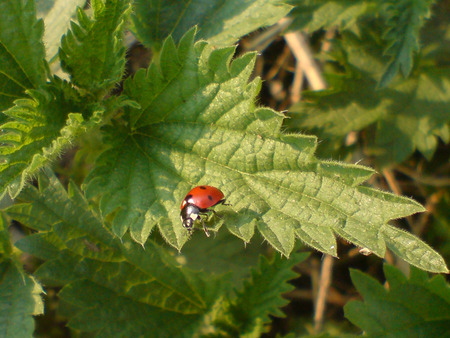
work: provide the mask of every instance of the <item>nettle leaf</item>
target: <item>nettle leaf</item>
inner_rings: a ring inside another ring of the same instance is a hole
[[[81,113],[83,109],[77,92],[67,83],[55,80],[45,88],[27,91],[31,98],[16,100],[15,106],[4,112],[10,119],[0,127],[4,131],[0,136],[1,145],[0,150],[0,196],[8,191],[11,197],[16,198],[29,178],[36,174],[39,170],[51,162],[73,143],[76,137],[100,123],[101,111],[92,113],[90,118],[85,120]]]
[[[376,156],[376,161],[383,167],[402,162],[417,148],[426,158],[431,159],[437,146],[439,137],[445,142],[449,141],[448,124],[450,120],[450,108],[448,104],[450,97],[450,73],[448,69],[437,67],[422,67],[418,73],[405,80],[393,83],[383,90],[376,90],[377,85],[376,76],[383,70],[383,65],[377,44],[367,34],[360,38],[350,34],[343,34],[343,41],[337,45],[341,47],[340,53],[335,53],[332,57],[346,69],[346,75],[330,73],[328,77],[331,89],[319,92],[304,93],[305,100],[290,108],[292,120],[287,121],[289,127],[303,130],[307,128],[322,137],[343,144],[343,138],[351,131],[360,130],[376,123],[375,136],[368,139],[369,146],[367,151]]]
[[[63,37],[59,54],[62,68],[71,75],[72,81],[78,86],[89,91],[109,90],[115,83],[121,80],[125,65],[125,48],[122,41],[123,28],[131,8],[129,1],[117,0],[92,0],[93,15],[90,19],[82,9],[78,8],[78,24],[73,23],[70,31]]]
[[[0,336],[5,337],[31,337],[34,330],[34,321],[32,316],[42,314],[44,310],[41,294],[44,292],[39,284],[34,279],[25,274],[21,267],[21,263],[11,257],[12,251],[11,241],[8,230],[8,223],[3,213],[0,213]]]
[[[277,0],[232,0],[224,1],[218,0],[170,1],[140,0],[134,2],[134,12],[131,17],[134,26],[133,30],[140,41],[149,47],[159,50],[163,42],[170,34],[177,43],[185,33],[195,25],[199,28],[197,39],[204,39],[216,46],[222,46],[235,43],[241,37],[262,27],[272,25],[287,14],[292,7]]]
[[[324,28],[327,29],[334,27],[338,27],[343,30],[352,28],[359,18],[378,9],[379,5],[377,1],[331,0],[311,0],[307,1],[301,0],[289,0],[288,3],[295,6],[290,15],[293,21],[289,28],[292,30],[307,30],[311,32]]]
[[[12,247],[10,238],[8,230],[8,224],[3,213],[0,213],[0,257],[3,255],[10,256],[12,252]]]
[[[96,336],[103,336],[116,337],[119,331],[121,336],[175,336],[182,332],[188,336],[193,333],[196,316],[163,310],[136,301],[130,300],[127,296],[120,297],[113,291],[88,281],[80,281],[71,284],[61,291],[60,296],[63,300],[85,309],[78,314],[68,322],[68,326],[75,329],[87,332],[96,331]]]
[[[398,229],[392,226],[386,225],[383,230],[384,236],[387,246],[390,250],[410,264],[417,267],[431,272],[442,273],[448,273],[444,259],[435,251],[425,243],[409,233],[400,229]]]
[[[241,239],[226,231],[220,231],[215,234],[213,241],[204,240],[204,236],[193,236],[186,244],[180,253],[182,259],[186,262],[186,266],[196,270],[203,270],[210,273],[221,274],[229,273],[232,274],[232,279],[235,285],[241,285],[242,281],[248,274],[249,268],[255,266],[261,253],[265,248],[261,246],[262,240],[255,239],[250,243],[243,243]]]
[[[204,315],[212,306],[216,298],[222,295],[228,279],[223,276],[219,278],[208,274],[196,273],[179,264],[167,249],[161,247],[152,241],[147,241],[145,249],[126,236],[121,240],[111,234],[106,225],[102,224],[76,186],[71,183],[67,193],[54,175],[40,175],[39,189],[28,185],[21,194],[20,199],[24,201],[7,209],[9,216],[40,232],[17,241],[16,246],[25,251],[47,260],[34,274],[49,286],[63,286],[60,297],[77,308],[76,314],[68,321],[70,327],[84,331],[95,331],[99,335],[117,336],[117,332],[138,333],[142,336],[146,329],[161,335],[183,333],[189,336],[203,321]],[[169,324],[161,325],[166,322],[173,321]]]
[[[34,279],[18,269],[18,265],[9,260],[5,260],[0,263],[0,335],[3,337],[32,337],[34,329],[34,320],[32,316],[40,315],[44,313],[44,306],[41,296],[44,292],[41,287]]]
[[[447,335],[450,324],[450,288],[443,276],[437,276],[428,280],[427,273],[412,268],[409,280],[398,269],[385,264],[384,269],[389,287],[388,291],[378,282],[371,277],[356,270],[351,271],[352,280],[358,290],[364,298],[364,302],[358,301],[351,301],[344,306],[345,315],[352,323],[360,327],[368,336],[400,336],[404,337],[421,336],[430,336],[437,337]]]
[[[36,272],[36,276],[45,281],[47,285],[61,286],[66,285],[58,295],[64,300],[77,308],[75,315],[70,318],[68,327],[88,332],[95,331],[98,336],[116,336],[119,331],[121,336],[125,333],[139,333],[139,335],[162,336],[169,334],[191,336],[203,322],[205,315],[213,305],[213,299],[222,297],[226,278],[194,273],[176,263],[175,258],[169,255],[168,251],[149,241],[147,250],[125,238],[125,260],[118,262],[108,262],[80,257],[66,250],[60,253],[58,258],[44,263]]]
[[[379,83],[379,87],[383,88],[387,86],[400,70],[405,77],[409,76],[413,63],[413,54],[419,50],[419,32],[429,17],[431,13],[430,9],[435,0],[388,0],[386,11],[388,29],[384,37],[388,44],[385,54],[392,57]]]
[[[32,186],[26,186],[19,197],[26,203],[18,203],[5,210],[9,216],[35,230],[41,232],[32,236],[27,236],[16,244],[18,247],[26,246],[29,253],[31,248],[43,247],[46,251],[42,253],[33,249],[33,254],[44,259],[50,259],[46,252],[53,247],[55,252],[67,248],[82,256],[101,260],[114,261],[123,259],[118,241],[89,208],[87,203],[74,185],[70,184],[68,194],[58,180],[52,175],[49,180],[45,175],[39,175],[39,190]],[[36,245],[41,241],[51,243],[48,247]],[[46,232],[49,236],[43,236]]]
[[[45,69],[44,65],[45,55],[45,50],[42,42],[42,38],[44,27],[42,20],[37,20],[34,1],[18,0],[4,0],[0,2],[0,83],[1,87],[0,98],[0,111],[10,107],[15,99],[25,96],[25,90],[38,87],[45,83]]]
[[[450,70],[429,67],[416,78],[412,78],[407,82],[397,85],[396,88],[400,94],[397,100],[392,104],[391,109],[397,114],[389,114],[386,118],[379,121],[376,139],[373,152],[380,153],[379,148],[383,149],[378,159],[382,163],[400,163],[417,148],[428,160],[432,158],[438,145],[439,137],[447,144],[450,140],[448,125],[450,121],[450,108],[448,104],[450,97]]]
[[[286,282],[299,276],[292,270],[293,266],[304,260],[309,256],[306,252],[302,254],[296,254],[290,259],[286,259],[281,256],[275,255],[269,262],[264,256],[260,256],[258,266],[252,269],[251,276],[245,281],[242,289],[236,292],[236,298],[229,301],[223,305],[216,315],[215,324],[226,333],[227,336],[249,336],[258,337],[265,332],[264,324],[271,321],[269,315],[280,317],[284,317],[284,313],[280,311],[280,307],[284,306],[289,302],[280,295],[286,293],[294,289],[294,286]]]
[[[365,78],[356,78],[333,74],[327,77],[331,89],[313,92],[305,92],[303,101],[296,104],[290,108],[290,115],[292,119],[287,121],[289,128],[295,127],[302,129],[306,128],[324,139],[337,138],[342,138],[351,131],[360,130],[378,121],[388,114],[388,109],[392,103],[392,99],[383,91],[376,92],[374,89],[376,85],[376,80]]]
[[[260,79],[248,82],[255,58],[254,54],[247,54],[230,63],[235,48],[213,49],[205,42],[194,43],[194,31],[190,31],[181,41],[177,49],[169,37],[161,52],[160,69],[153,63],[147,71],[142,70],[124,83],[124,94],[139,103],[141,109],[129,108],[126,113],[127,126],[106,128],[105,134],[112,147],[100,156],[94,169],[85,180],[84,188],[89,199],[99,195],[102,217],[113,216],[112,231],[121,238],[128,230],[135,241],[144,245],[152,229],[157,226],[165,240],[179,250],[190,236],[179,220],[180,204],[186,193],[195,185],[204,184],[216,186],[222,189],[231,206],[219,206],[225,224],[231,232],[245,241],[249,241],[256,227],[269,243],[287,257],[292,251],[296,237],[320,251],[336,255],[336,234],[383,257],[385,252],[385,241],[382,230],[388,221],[424,210],[419,204],[409,199],[360,186],[374,172],[368,168],[318,160],[313,156],[316,146],[316,138],[297,134],[282,134],[279,129],[283,121],[282,115],[266,108],[255,107],[254,102],[260,87]]]

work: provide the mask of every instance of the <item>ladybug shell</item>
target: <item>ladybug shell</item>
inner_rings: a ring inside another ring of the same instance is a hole
[[[224,195],[220,189],[211,186],[201,185],[203,186],[198,186],[192,189],[186,196],[181,205],[181,210],[188,204],[192,204],[196,206],[200,209],[206,209],[215,205],[223,199]]]

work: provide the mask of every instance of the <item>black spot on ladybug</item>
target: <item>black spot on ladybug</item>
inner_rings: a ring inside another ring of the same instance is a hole
[[[204,190],[208,189],[204,186],[200,186],[199,188],[203,190]]]
[[[185,199],[186,200],[188,200],[192,198],[192,194],[190,194],[186,196]]]
[[[208,195],[208,198],[211,202],[213,199],[214,198],[210,195]]]

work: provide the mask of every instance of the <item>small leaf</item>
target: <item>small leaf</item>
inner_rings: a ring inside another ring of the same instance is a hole
[[[0,136],[0,156],[2,160],[0,164],[0,196],[8,192],[13,199],[17,196],[31,177],[61,154],[61,152],[72,146],[73,142],[77,137],[98,124],[100,112],[94,112],[89,119],[85,120],[81,112],[83,111],[81,100],[76,91],[68,84],[57,79],[56,79],[44,89],[28,91],[30,98],[17,100],[14,107],[4,112],[10,119],[0,127],[4,131]]]
[[[257,267],[252,270],[250,278],[245,281],[242,289],[236,292],[236,297],[224,305],[217,315],[216,324],[229,335],[233,336],[237,335],[241,336],[250,335],[255,336],[255,334],[264,332],[263,325],[270,321],[269,315],[281,317],[285,315],[278,309],[287,304],[287,300],[280,298],[281,294],[291,291],[294,287],[286,282],[298,276],[292,270],[293,266],[307,258],[308,254],[297,254],[289,260],[276,255],[269,262],[265,257],[261,256]]]
[[[5,109],[11,107],[13,100],[24,97],[26,89],[36,88],[45,83],[45,69],[44,65],[45,53],[44,46],[42,42],[42,38],[44,27],[42,20],[37,21],[34,1],[18,0],[1,0],[0,5],[0,81],[2,85],[0,93],[0,111]]]
[[[409,233],[388,225],[383,228],[383,236],[386,242],[387,247],[400,257],[410,264],[427,271],[438,273],[448,273],[449,271],[442,257],[424,242],[423,242],[416,237]]]
[[[430,161],[438,145],[439,131],[450,122],[450,109],[447,103],[450,98],[450,72],[446,69],[436,69],[428,68],[417,78],[413,78],[399,86],[401,96],[392,107],[396,114],[387,115],[385,120],[380,121],[375,145],[390,150],[385,150],[378,159],[382,163],[400,162],[413,151],[415,147]]]
[[[117,82],[121,80],[125,65],[125,49],[122,42],[123,27],[127,19],[130,8],[129,1],[119,0],[96,0],[91,2],[93,10],[93,19],[89,18],[82,9],[78,9],[78,24],[72,22],[72,29],[63,37],[59,54],[63,70],[69,73],[73,82],[80,87],[95,93],[100,90],[108,90]]]
[[[379,83],[379,88],[385,88],[392,80],[397,73],[401,71],[404,77],[408,77],[412,67],[413,61],[413,53],[419,51],[419,43],[418,38],[420,30],[425,23],[425,19],[430,18],[430,9],[435,0],[388,0],[386,14],[387,18],[387,25],[389,28],[384,37],[389,44],[384,54],[392,57]]]
[[[209,0],[206,5],[203,1],[197,0],[186,2],[160,2],[152,0],[143,0],[135,2],[132,18],[134,32],[140,41],[149,47],[159,50],[164,40],[171,35],[177,43],[186,31],[197,25],[199,29],[197,39],[204,39],[216,46],[221,46],[235,43],[241,37],[264,26],[269,26],[274,24],[288,13],[291,7],[280,1],[268,0],[253,0],[245,1],[235,0],[227,1]]]
[[[411,277],[408,281],[396,268],[385,265],[385,272],[389,286],[389,290],[385,290],[381,284],[367,275],[355,270],[351,270],[351,278],[356,287],[363,297],[365,302],[351,301],[344,306],[345,315],[350,321],[361,328],[368,336],[396,336],[400,337],[425,336],[441,336],[447,334],[450,321],[450,289],[442,276],[437,276],[429,281],[425,273],[421,271],[420,274],[425,276],[425,279],[415,280]]]

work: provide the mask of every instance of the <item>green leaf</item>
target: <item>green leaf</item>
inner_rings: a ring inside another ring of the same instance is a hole
[[[377,1],[331,0],[311,0],[307,1],[301,0],[290,0],[286,2],[296,7],[289,14],[293,20],[290,26],[290,30],[307,30],[313,32],[322,29],[328,29],[338,27],[340,30],[351,29],[362,16],[372,13],[378,10],[379,5]]]
[[[125,50],[122,40],[123,29],[131,8],[129,1],[109,0],[92,0],[91,4],[93,9],[93,17],[89,18],[82,9],[78,9],[78,24],[72,22],[72,29],[62,38],[62,44],[59,54],[63,70],[69,73],[73,82],[79,87],[95,93],[101,90],[110,90],[115,83],[121,80],[125,65]]]
[[[220,274],[224,274],[228,273],[232,274],[234,285],[240,285],[243,279],[248,275],[249,269],[257,264],[259,256],[262,250],[261,245],[262,239],[254,238],[251,243],[243,243],[242,240],[225,231],[220,231],[214,235],[214,240],[205,240],[204,234],[199,233],[192,236],[183,248],[182,252],[177,255],[179,261],[185,262],[185,266],[198,271],[202,270],[209,273]]]
[[[10,240],[10,238],[8,230],[8,224],[6,219],[3,213],[0,213],[0,258],[3,254],[4,255],[8,257],[10,256],[12,252],[12,248]]]
[[[291,107],[289,114],[293,118],[287,122],[289,127],[305,128],[319,135],[324,139],[342,138],[350,132],[360,130],[378,121],[388,114],[388,110],[392,103],[391,97],[382,91],[375,92],[376,81],[365,78],[352,78],[338,75],[328,77],[331,89],[314,92],[306,92],[304,96],[305,100]]]
[[[8,223],[4,214],[0,212],[0,336],[13,338],[18,337],[31,337],[34,330],[34,324],[33,315],[39,315],[43,313],[44,309],[43,303],[40,294],[44,292],[39,284],[31,277],[25,274],[21,267],[21,263],[16,260],[12,257],[13,250],[8,229]]]
[[[40,294],[44,292],[39,284],[31,277],[25,274],[18,267],[19,264],[8,259],[0,262],[0,336],[9,338],[20,337],[32,337],[34,329],[34,322],[33,315],[40,315],[45,311]]]
[[[419,43],[418,38],[420,30],[430,16],[430,9],[435,0],[388,0],[386,12],[388,29],[384,37],[388,44],[385,54],[392,57],[386,69],[379,82],[379,87],[384,89],[400,70],[404,77],[408,77],[413,65],[413,54],[419,50]]]
[[[60,46],[62,36],[66,33],[70,26],[71,19],[75,16],[77,7],[83,7],[87,0],[36,0],[37,14],[38,17],[43,19],[46,27],[43,38],[46,48],[46,52],[47,60],[52,60],[56,55]]]
[[[113,216],[112,231],[120,238],[129,230],[132,238],[143,246],[154,226],[158,227],[164,239],[177,249],[181,249],[189,235],[179,222],[179,206],[186,193],[195,185],[208,184],[221,188],[231,206],[220,206],[216,209],[223,214],[224,224],[245,241],[249,239],[255,226],[269,243],[287,257],[292,251],[296,237],[320,251],[336,255],[334,233],[383,257],[386,249],[382,232],[385,222],[424,210],[422,206],[412,200],[358,186],[372,174],[370,168],[317,160],[313,155],[316,145],[316,138],[297,134],[282,134],[279,130],[283,117],[270,109],[254,107],[254,101],[260,87],[260,79],[248,82],[254,64],[254,54],[247,54],[229,63],[234,50],[229,48],[212,50],[204,41],[193,44],[194,34],[192,30],[180,42],[177,49],[169,38],[161,51],[160,69],[153,63],[147,71],[142,70],[124,84],[125,95],[140,104],[141,109],[129,108],[126,113],[127,126],[105,128],[106,140],[112,147],[102,154],[84,184],[87,197],[99,196],[102,216]],[[229,214],[243,215],[247,223],[238,225],[246,230],[240,233]]]
[[[419,240],[418,238],[407,232],[388,225],[387,224],[383,230],[383,237],[385,238],[387,247],[397,255],[410,264],[422,269],[432,272],[441,273],[447,273],[449,272],[444,260],[440,255],[425,243]]]
[[[0,94],[0,111],[5,109],[11,107],[13,100],[25,96],[25,89],[37,88],[45,82],[45,69],[44,65],[45,53],[44,46],[42,42],[42,36],[44,28],[42,20],[37,21],[34,1],[18,0],[4,0],[0,2],[0,83],[1,87]]]
[[[58,180],[51,174],[49,179],[44,175],[40,175],[39,190],[32,186],[26,186],[20,196],[26,203],[18,203],[5,210],[10,216],[31,228],[39,231],[48,232],[48,236],[40,235],[36,237],[31,236],[21,240],[16,245],[23,249],[33,247],[43,247],[46,252],[32,251],[36,256],[49,259],[46,251],[54,247],[54,251],[61,250],[65,247],[82,256],[101,260],[114,261],[123,259],[119,242],[102,223],[90,209],[88,204],[74,184],[70,184],[69,192],[66,192]],[[38,246],[40,242],[48,244]],[[23,247],[23,243],[27,246]]]
[[[159,50],[164,41],[170,34],[177,43],[187,31],[197,24],[199,31],[196,39],[204,39],[216,46],[222,46],[235,43],[241,37],[262,27],[274,24],[288,13],[291,7],[277,0],[236,0],[222,1],[218,0],[172,1],[139,0],[134,3],[134,12],[131,18],[134,25],[133,29],[135,34],[140,41],[149,47]]]
[[[450,261],[450,209],[447,207],[450,203],[450,191],[447,189],[442,199],[441,198],[437,205],[436,210],[433,214],[433,219],[430,225],[432,231],[428,231],[424,234],[424,238],[430,243],[436,243],[436,248],[442,255],[447,262]],[[432,166],[432,171],[434,168]]]
[[[121,335],[125,332],[142,334],[145,330],[156,333],[153,335],[180,334],[191,335],[194,329],[202,324],[204,315],[218,298],[223,294],[228,278],[193,272],[184,266],[164,248],[151,241],[147,241],[145,249],[125,236],[121,241],[110,233],[108,228],[100,222],[76,187],[72,183],[67,193],[54,175],[40,175],[38,191],[35,187],[27,186],[19,196],[24,202],[8,208],[9,215],[34,229],[40,229],[39,233],[24,238],[16,243],[19,248],[48,260],[37,269],[35,275],[49,286],[63,286],[60,297],[77,308],[76,315],[70,319],[68,326],[85,331],[95,331],[100,335],[116,336],[119,331]],[[174,323],[161,326],[161,320]]]
[[[53,259],[59,255],[60,251],[64,250],[65,246],[63,242],[53,233],[49,232],[40,232],[30,235],[26,236],[18,240],[14,245],[19,249],[43,260],[49,260]],[[25,214],[17,214],[11,213],[10,215],[15,218],[16,216],[21,217],[25,216]],[[33,222],[22,223],[25,224],[29,224],[33,225]],[[89,246],[89,242],[85,242],[85,246]],[[92,245],[91,248],[99,248]]]
[[[196,315],[182,314],[176,312],[166,311],[150,306],[144,303],[132,300],[127,297],[118,295],[114,291],[85,280],[81,280],[73,283],[63,289],[60,294],[61,299],[84,309],[68,322],[68,327],[86,332],[96,331],[96,336],[112,337],[125,336],[138,336],[159,337],[164,336],[168,337],[173,336],[179,336],[181,332],[188,337],[191,334],[196,323]]]
[[[0,151],[0,175],[0,196],[8,191],[11,197],[16,198],[28,180],[73,144],[74,140],[80,135],[99,123],[101,112],[94,112],[86,121],[81,113],[83,109],[77,92],[68,84],[55,78],[54,81],[44,89],[28,91],[30,98],[17,100],[15,106],[4,112],[10,119],[0,126],[4,133],[0,135],[1,146]]]
[[[375,143],[373,151],[379,154],[379,147],[383,149],[378,158],[379,163],[400,163],[417,148],[427,159],[431,160],[437,147],[439,136],[445,142],[449,141],[448,137],[444,138],[442,132],[447,128],[450,121],[450,108],[448,104],[450,97],[450,70],[431,68],[426,70],[419,76],[397,86],[399,97],[391,107],[395,114],[391,114],[379,122]]]
[[[422,67],[419,72],[405,80],[394,83],[381,90],[376,90],[376,77],[383,68],[379,46],[367,31],[361,38],[345,33],[341,42],[337,44],[340,50],[331,56],[346,69],[345,75],[332,72],[328,74],[330,89],[324,91],[304,93],[305,100],[292,107],[287,127],[303,130],[307,128],[327,141],[327,144],[343,144],[343,137],[352,131],[357,131],[372,125],[377,127],[374,136],[368,137],[368,147],[367,152],[374,156],[381,167],[386,167],[404,161],[416,148],[430,160],[436,150],[439,136],[446,142],[445,132],[450,121],[450,109],[447,103],[450,99],[450,71],[443,67]]]
[[[204,315],[210,308],[214,299],[222,296],[223,284],[228,280],[224,277],[218,278],[212,275],[195,274],[179,264],[163,248],[149,242],[147,250],[125,238],[126,259],[119,262],[111,262],[81,257],[68,250],[61,251],[57,257],[45,263],[36,271],[36,275],[49,286],[64,286],[60,294],[62,300],[69,303],[77,309],[68,324],[72,328],[88,332],[96,331],[97,335],[117,336],[126,333],[155,337],[168,335],[177,336],[184,335],[190,337],[204,320]]]
[[[269,315],[280,317],[285,317],[279,308],[286,305],[288,301],[282,298],[281,294],[291,291],[294,287],[286,282],[299,276],[291,270],[294,265],[306,259],[309,254],[296,254],[290,259],[286,259],[276,254],[269,262],[264,256],[261,256],[257,267],[251,271],[251,277],[244,281],[244,285],[242,289],[236,292],[236,298],[225,304],[217,315],[216,321],[216,325],[226,332],[228,336],[250,336],[259,337],[264,331],[263,325],[270,321]]]
[[[385,290],[382,285],[369,276],[355,270],[351,271],[352,280],[358,290],[364,298],[364,302],[356,301],[351,301],[344,306],[345,315],[352,323],[360,327],[368,336],[385,336],[396,337],[431,336],[436,337],[446,335],[450,322],[450,289],[443,276],[437,276],[431,279],[427,278],[426,273],[413,269],[409,281],[393,266],[384,265],[385,275],[389,284],[389,290]],[[421,278],[414,277],[416,273]]]

